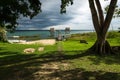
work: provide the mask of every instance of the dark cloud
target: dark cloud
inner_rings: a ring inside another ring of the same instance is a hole
[[[74,4],[73,5],[68,7],[67,9],[67,13],[65,14],[60,14],[60,7],[61,3],[60,1],[62,0],[41,0],[42,4],[42,13],[39,14],[32,19],[31,20],[27,18],[22,18],[18,20],[19,24],[18,30],[19,29],[49,29],[49,28],[54,26],[56,29],[56,25],[57,26],[63,25],[62,28],[66,27],[67,25],[71,27],[73,29],[93,29],[92,20],[91,21],[91,16],[89,8],[88,1],[86,0],[74,0]]]

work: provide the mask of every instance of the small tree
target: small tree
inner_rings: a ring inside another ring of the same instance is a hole
[[[6,33],[7,33],[6,29],[4,27],[0,27],[0,41],[5,42],[7,41]]]

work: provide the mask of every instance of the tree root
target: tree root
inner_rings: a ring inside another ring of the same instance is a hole
[[[105,41],[105,42],[102,46],[102,43],[98,41],[96,41],[94,45],[90,48],[89,48],[88,52],[89,51],[95,54],[103,55],[104,53],[104,55],[109,54],[115,54],[110,46],[111,45],[107,42],[109,41]]]

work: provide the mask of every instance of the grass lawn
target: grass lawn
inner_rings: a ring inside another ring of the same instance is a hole
[[[92,46],[93,45],[96,38],[94,33],[89,33],[87,34],[75,34],[70,38],[66,41],[61,41],[51,46],[44,46],[45,48],[46,49],[42,52],[37,51],[38,48],[42,46],[43,45],[32,45],[14,44],[4,43],[0,43],[0,80],[120,80],[120,55],[120,51],[118,52],[119,54],[115,55],[105,55],[103,56],[95,55],[91,53],[86,53],[86,50]],[[111,46],[120,46],[120,39],[119,37],[120,33],[114,32],[109,32],[107,38],[109,42],[110,42]],[[26,48],[31,48],[31,47],[36,49],[35,53],[27,54],[26,54],[22,51]],[[87,41],[88,43],[89,44],[79,43],[80,39],[83,39]],[[59,50],[59,46],[61,46],[60,48]]]

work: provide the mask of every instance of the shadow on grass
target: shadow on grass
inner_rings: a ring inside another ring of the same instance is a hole
[[[78,68],[76,69],[69,70],[63,71],[59,71],[54,73],[47,76],[49,78],[51,78],[55,76],[57,78],[61,80],[120,80],[120,75],[117,73],[108,72],[96,71],[92,72],[94,71],[86,71],[83,69]]]
[[[120,65],[120,56],[110,55],[106,56],[104,56],[100,57],[102,56],[89,57],[89,60],[93,62],[93,64],[98,65],[101,63],[110,64],[108,65],[112,64],[116,64]]]
[[[86,54],[82,54],[78,54],[79,53],[81,52],[79,51],[74,52],[76,51],[73,52],[76,53],[77,53],[77,54],[75,55],[69,55],[57,54],[60,52],[54,51],[47,53],[42,54],[44,55],[32,54],[24,54],[16,52],[0,52],[0,55],[3,57],[0,57],[0,79],[3,80],[20,80],[22,79],[27,80],[27,78],[31,77],[32,75],[33,74],[38,71],[44,70],[43,68],[42,70],[41,67],[42,65],[51,63],[56,62],[60,62],[64,60],[73,59],[84,56],[86,56]],[[71,53],[73,51],[68,51]],[[49,69],[45,69],[46,70],[49,71]],[[28,79],[28,80],[32,80],[33,79]],[[52,72],[54,70],[53,68]]]
[[[53,51],[45,53],[38,55],[40,54],[26,54],[15,52],[0,52],[0,56],[2,54],[3,57],[0,57],[0,65],[4,66],[5,65],[18,64],[16,63],[27,61],[34,62],[32,61],[39,59],[37,60],[41,62],[39,63],[44,63],[56,61],[67,60],[75,59],[78,58],[89,55],[88,53],[82,53],[85,51],[68,51],[60,52],[60,53],[57,51]],[[66,53],[68,54],[63,54]]]
[[[45,64],[50,64],[54,62],[61,64],[60,62],[64,61],[69,60],[80,58],[86,56],[95,56],[95,58],[93,58],[89,57],[90,60],[93,61],[93,64],[97,64],[103,61],[107,64],[112,64],[116,63],[119,64],[120,58],[115,58],[119,56],[109,56],[108,58],[106,57],[103,58],[103,57],[92,55],[90,53],[86,53],[83,51],[65,51],[63,52],[53,51],[51,52],[45,53],[41,55],[31,54],[25,54],[14,52],[3,52],[5,53],[0,52],[0,55],[6,53],[4,57],[0,57],[0,79],[2,80],[114,80],[118,80],[120,79],[118,73],[103,72],[97,71],[99,72],[86,71],[83,69],[77,69],[69,70],[71,69],[65,70],[61,70],[57,68],[40,68]],[[46,66],[49,67],[50,67],[50,65]],[[108,77],[109,75],[111,78],[110,78]],[[111,79],[112,77],[114,79]],[[117,79],[118,77],[119,79]],[[15,55],[12,55],[13,54]],[[104,59],[106,60],[103,60]]]

